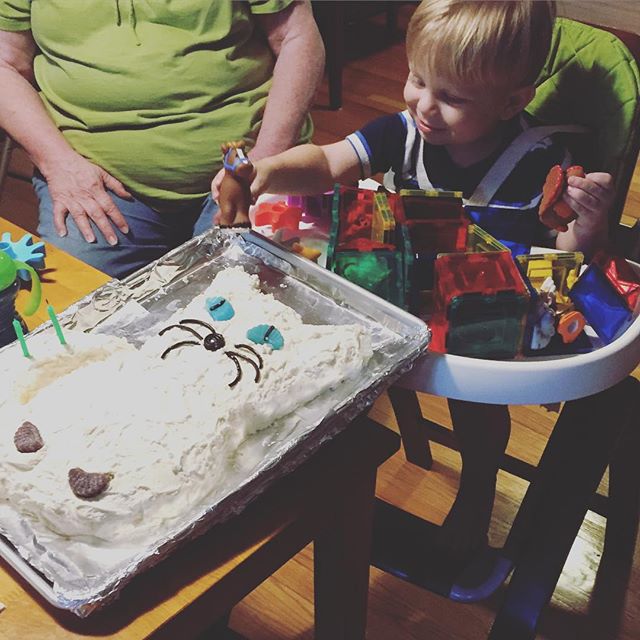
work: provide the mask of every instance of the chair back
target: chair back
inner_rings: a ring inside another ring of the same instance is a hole
[[[12,139],[0,128],[0,194],[1,196],[3,186],[8,173],[11,156],[12,146]]]
[[[536,84],[536,96],[526,110],[544,124],[577,124],[586,126],[591,133],[573,137],[568,143],[576,163],[583,165],[586,171],[606,171],[612,174],[615,184],[615,200],[610,213],[610,227],[614,230],[621,216],[640,147],[640,37],[634,34],[602,28],[565,18],[557,18],[550,53]]]

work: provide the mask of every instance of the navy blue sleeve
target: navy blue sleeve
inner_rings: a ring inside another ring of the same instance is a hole
[[[407,132],[405,120],[401,114],[392,114],[383,116],[370,122],[360,129],[347,137],[360,161],[362,177],[366,178],[380,172],[385,172],[391,168],[403,167],[405,141]]]

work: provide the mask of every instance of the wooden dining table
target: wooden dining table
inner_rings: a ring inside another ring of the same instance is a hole
[[[97,637],[104,639],[139,640],[144,638],[191,639],[227,619],[232,607],[310,542],[314,542],[315,637],[321,640],[365,640],[370,551],[377,468],[399,449],[400,437],[362,414],[291,473],[276,481],[240,513],[181,546],[155,566],[134,577],[121,591],[117,599],[84,618],[49,604],[21,575],[0,558],[0,601],[5,607],[0,613],[0,638],[11,640],[66,640]],[[58,312],[108,281],[109,277],[58,249],[47,244],[45,269],[41,272],[43,296]],[[19,227],[0,218],[0,233],[9,231],[14,241],[26,233]],[[42,304],[39,312],[26,319],[30,329],[49,318]]]
[[[45,268],[39,271],[42,287],[42,300],[51,304],[56,312],[60,312],[87,294],[95,290],[110,280],[110,276],[77,259],[52,245],[45,244]],[[0,217],[0,236],[8,231],[13,242],[19,241],[27,232],[15,224]],[[28,327],[32,329],[49,319],[46,309],[46,304],[41,304],[34,314],[30,316],[22,316]],[[17,307],[19,311],[24,308],[24,302],[28,298],[29,292],[26,288],[18,292]],[[40,240],[36,236],[32,236],[35,244]]]

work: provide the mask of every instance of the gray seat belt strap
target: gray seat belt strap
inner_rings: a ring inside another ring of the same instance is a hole
[[[583,133],[589,130],[585,127],[580,125],[543,125],[529,128],[520,133],[498,158],[482,180],[470,198],[464,201],[466,206],[486,207],[491,201],[496,192],[506,179],[519,161],[526,155],[533,146],[554,133]]]

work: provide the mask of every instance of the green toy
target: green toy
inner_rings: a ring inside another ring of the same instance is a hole
[[[341,266],[341,275],[352,282],[370,291],[375,292],[378,286],[387,280],[391,272],[385,260],[374,253],[362,253],[358,255],[343,259]]]
[[[18,270],[24,270],[29,272],[32,283],[30,297],[23,311],[24,315],[29,316],[33,314],[39,307],[41,300],[41,285],[40,280],[36,272],[32,267],[25,263],[11,258],[7,253],[0,251],[0,291],[3,291],[13,285],[18,275]]]

